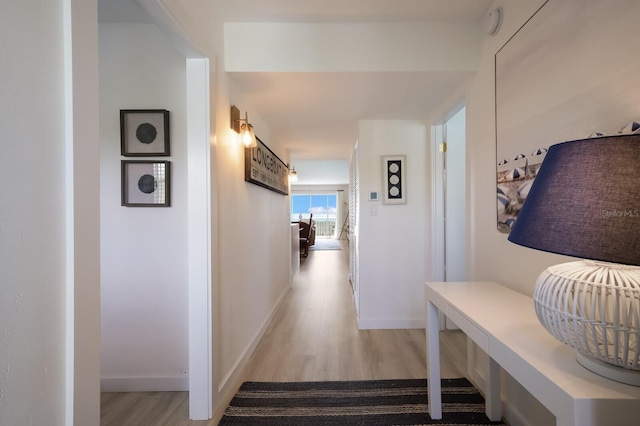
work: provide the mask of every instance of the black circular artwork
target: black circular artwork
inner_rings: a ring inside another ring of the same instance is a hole
[[[158,133],[156,129],[152,124],[148,123],[142,123],[137,127],[136,132],[136,137],[141,143],[148,144],[152,143],[156,138]]]
[[[396,161],[390,161],[387,163],[388,195],[387,193],[389,199],[402,199],[402,184],[400,176],[401,170],[401,166],[400,162]]]
[[[139,180],[138,181],[138,187],[141,192],[148,194],[150,194],[154,192],[156,188],[156,183],[155,179],[152,175],[146,174],[142,176],[141,176]]]

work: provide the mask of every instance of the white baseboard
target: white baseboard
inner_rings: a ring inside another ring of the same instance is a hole
[[[425,320],[421,319],[358,319],[357,323],[360,330],[369,329],[425,329]]]
[[[221,381],[217,389],[220,397],[218,399],[220,403],[217,407],[214,407],[214,419],[221,417],[219,411],[224,410],[235,393],[240,384],[239,382],[242,376],[242,373],[255,349],[272,321],[280,306],[286,297],[292,287],[290,285],[283,293],[278,300],[267,318],[258,332],[243,353],[243,355],[238,359],[234,365]]]
[[[219,386],[218,391],[222,393],[224,388],[230,383],[233,383],[248,361],[269,326],[280,306],[290,290],[292,288],[289,286],[276,303],[269,315],[258,332],[243,353],[243,354],[236,362],[232,368],[222,380]]]
[[[505,403],[504,400],[502,405],[503,411],[503,418],[507,421],[509,425],[514,426],[532,426],[511,404]]]
[[[101,378],[100,384],[101,386],[101,392],[142,392],[165,391],[188,391],[189,387],[188,375],[174,377],[130,377],[108,378]]]

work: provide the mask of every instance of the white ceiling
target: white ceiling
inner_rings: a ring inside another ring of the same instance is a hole
[[[229,73],[230,77],[242,92],[248,105],[260,112],[262,119],[270,126],[271,136],[288,149],[292,160],[329,160],[349,159],[357,137],[357,121],[363,119],[426,119],[440,103],[470,76],[466,73],[400,72],[298,73]],[[225,22],[365,23],[396,22],[467,22],[481,24],[482,19],[493,0],[222,0],[218,0]],[[148,22],[144,12],[131,0],[98,0],[100,22]]]
[[[314,23],[397,22],[460,21],[474,22],[479,20],[487,10],[493,0],[305,0],[220,0],[225,22],[283,22]]]
[[[358,136],[358,121],[362,119],[426,119],[439,104],[468,78],[468,73],[382,72],[351,72],[347,73],[231,73],[230,77],[238,86],[249,92],[246,98],[253,107],[257,109],[272,128],[272,137],[277,137],[289,151],[292,159],[348,159]]]

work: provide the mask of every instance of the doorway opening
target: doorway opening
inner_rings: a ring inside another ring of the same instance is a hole
[[[119,16],[136,15],[142,22],[113,23],[107,19],[110,15],[102,7],[104,22],[99,21],[99,57],[101,89],[108,88],[99,92],[101,117],[101,222],[101,389],[105,392],[133,392],[146,391],[187,392],[190,419],[202,420],[211,418],[218,393],[214,392],[212,305],[212,278],[215,265],[211,248],[216,226],[211,210],[212,189],[211,184],[211,122],[210,81],[214,81],[208,59],[189,44],[187,39],[172,27],[173,22],[168,12],[130,2],[114,4]],[[134,209],[124,209],[112,200],[120,194],[120,162],[125,159],[113,141],[119,139],[119,124],[112,115],[125,105],[155,105],[170,111],[171,147],[168,159],[171,163],[172,208],[142,215]],[[148,52],[143,62],[127,60],[144,47]]]
[[[446,115],[441,124],[433,126],[432,151],[432,170],[433,192],[432,206],[434,213],[432,226],[433,236],[432,259],[433,273],[431,278],[435,281],[464,281],[466,277],[466,244],[467,226],[466,207],[467,191],[466,154],[466,107],[462,104]]]
[[[447,115],[440,124],[433,126],[432,139],[432,177],[433,187],[432,209],[433,213],[432,232],[432,281],[444,281],[453,282],[466,280],[466,240],[467,232],[466,201],[467,197],[466,188],[466,108],[462,103]],[[440,323],[443,328],[450,329],[458,328],[449,319],[441,318]]]

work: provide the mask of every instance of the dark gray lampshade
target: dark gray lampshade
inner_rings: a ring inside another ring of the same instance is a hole
[[[508,239],[516,244],[544,251],[587,259],[640,266],[640,135],[622,135],[565,142],[551,146],[536,177]]]

